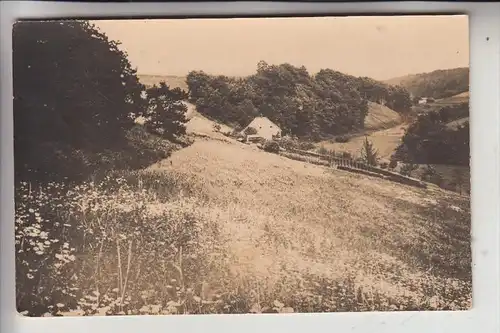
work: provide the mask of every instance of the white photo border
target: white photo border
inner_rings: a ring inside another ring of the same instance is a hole
[[[256,331],[297,333],[309,331],[320,332],[419,332],[468,332],[479,330],[483,333],[500,332],[499,281],[500,170],[499,166],[500,121],[500,3],[404,2],[342,3],[227,2],[129,3],[67,3],[24,1],[0,2],[1,28],[1,102],[0,123],[2,136],[0,150],[1,154],[0,247],[1,296],[0,311],[0,332],[19,333],[48,332],[54,333],[103,332],[157,332],[166,331],[188,333],[200,331],[251,333]],[[473,309],[469,311],[333,313],[310,314],[153,316],[32,318],[18,315],[15,308],[14,243],[14,185],[13,144],[12,23],[18,19],[103,18],[163,18],[171,16],[194,16],[341,15],[349,14],[385,15],[390,14],[469,14],[470,61],[471,153],[471,183],[473,278]]]

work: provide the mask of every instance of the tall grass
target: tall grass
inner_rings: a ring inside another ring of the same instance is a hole
[[[178,200],[191,189],[179,180],[165,175],[158,177],[141,176],[137,173],[130,173],[119,177],[107,177],[101,182],[68,186],[58,183],[50,183],[46,186],[33,188],[27,182],[18,185],[16,208],[17,293],[18,309],[28,315],[54,314],[75,311],[85,314],[136,314],[146,311],[144,306],[155,306],[173,312],[172,304],[182,304],[183,312],[198,304],[194,290],[199,276],[208,269],[203,263],[204,250],[198,241],[200,229],[203,224],[194,213],[177,205],[164,206],[168,202]],[[151,298],[162,301],[150,303]]]
[[[441,291],[438,304],[431,297],[424,301],[410,297],[392,298],[374,290],[365,290],[355,284],[353,277],[347,276],[340,280],[330,280],[313,276],[284,275],[270,288],[254,277],[232,278],[222,259],[212,257],[216,247],[224,247],[217,221],[208,219],[202,208],[204,200],[194,199],[189,195],[201,193],[178,175],[122,172],[118,175],[108,176],[98,182],[68,186],[58,183],[51,183],[44,187],[33,187],[26,183],[18,184],[16,210],[17,292],[18,310],[28,316],[55,315],[91,315],[209,313],[238,313],[408,310],[462,309],[467,307],[470,286],[466,283]],[[211,293],[208,281],[213,281],[214,274],[218,274],[219,284]]]

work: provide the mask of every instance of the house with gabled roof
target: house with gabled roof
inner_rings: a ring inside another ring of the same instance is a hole
[[[247,128],[254,128],[256,131],[256,133],[252,134],[252,137],[258,137],[262,138],[266,140],[271,140],[276,137],[280,137],[282,132],[279,126],[274,123],[266,117],[257,117],[246,127],[245,127],[241,133],[244,135],[247,133]]]

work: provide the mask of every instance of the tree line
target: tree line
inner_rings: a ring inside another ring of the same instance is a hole
[[[406,76],[406,77],[397,78],[387,81],[389,83],[401,85],[415,97],[429,97],[437,99],[449,97],[465,92],[469,90],[469,68],[463,67],[464,68],[459,68],[443,70],[438,70],[427,73]]]
[[[258,63],[256,73],[246,77],[231,77],[220,75],[211,75],[201,71],[193,71],[188,74],[186,80],[189,91],[190,101],[195,104],[199,112],[213,119],[231,126],[244,127],[256,116],[265,116],[280,126],[284,134],[315,141],[363,129],[364,121],[368,111],[368,101],[384,104],[400,113],[408,113],[411,108],[410,94],[403,88],[391,86],[366,77],[355,77],[329,69],[324,69],[311,76],[304,66],[298,67],[289,64],[271,65],[262,61]]]
[[[450,165],[469,166],[470,150],[470,145],[469,122],[467,121],[454,127],[446,126],[452,121],[464,118],[469,117],[469,103],[465,103],[458,105],[444,107],[437,111],[430,112],[420,116],[408,127],[400,145],[396,151],[394,157],[404,162],[420,164],[443,164]]]
[[[147,89],[140,82],[125,53],[119,50],[117,42],[113,41],[87,21],[49,21],[45,22],[21,22],[14,25],[13,32],[14,121],[14,144],[16,177],[26,179],[32,177],[36,179],[47,178],[86,176],[98,166],[112,168],[120,164],[126,167],[142,167],[153,159],[165,157],[150,147],[138,146],[138,142],[130,139],[141,137],[134,124],[135,117],[142,116],[146,119],[145,128],[151,133],[171,139],[184,133],[184,114],[187,107],[181,102],[188,96],[179,89],[170,89],[164,84]]]

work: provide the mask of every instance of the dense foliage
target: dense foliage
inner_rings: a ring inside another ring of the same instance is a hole
[[[230,125],[245,126],[256,116],[265,116],[280,126],[284,133],[306,139],[317,140],[362,129],[368,109],[367,100],[383,103],[401,113],[408,112],[411,106],[410,94],[403,89],[387,85],[368,78],[359,78],[328,69],[322,70],[311,76],[304,67],[296,67],[289,64],[270,65],[262,61],[258,64],[256,74],[242,78],[235,78],[224,76],[215,76],[199,71],[191,71],[186,78],[191,101],[196,105],[199,112],[209,117]]]
[[[150,131],[160,134],[166,138],[173,139],[180,134],[185,134],[185,124],[187,120],[185,115],[188,107],[183,102],[183,100],[187,99],[187,93],[179,88],[170,89],[164,82],[160,82],[159,86],[154,85],[146,90],[146,94],[148,106],[145,115],[147,117],[148,121],[146,125]]]
[[[453,127],[447,125],[449,122],[469,116],[469,111],[468,104],[466,103],[461,105],[445,107],[438,111],[422,115],[408,128],[402,140],[402,144],[398,148],[395,156],[403,161],[421,164],[442,164],[468,166],[469,164],[470,149],[469,142],[470,137],[468,121]]]
[[[15,25],[13,31],[14,121],[16,176],[21,179],[52,179],[60,177],[86,177],[95,170],[97,165],[115,168],[122,164],[128,167],[142,167],[153,158],[165,156],[147,156],[129,137],[140,137],[134,127],[134,119],[150,109],[155,102],[146,98],[144,86],[140,83],[124,52],[118,50],[118,43],[110,40],[92,25],[85,21],[20,22]],[[172,119],[166,113],[171,113],[170,104],[154,108],[153,120],[165,124]],[[169,95],[167,86],[157,91],[150,91],[170,96],[169,100],[181,97]],[[170,135],[182,132],[179,126],[167,128]]]
[[[358,88],[364,98],[365,98],[372,102],[384,105],[393,110],[401,114],[404,114],[409,112],[412,105],[410,94],[405,88],[397,85],[392,86],[376,80],[366,77],[361,77],[357,79],[358,83]]]
[[[444,70],[438,70],[427,73],[425,73],[396,78],[386,81],[390,84],[396,84],[400,85],[410,92],[415,97],[430,97],[439,99],[440,98],[450,97],[469,90],[469,67]]]

